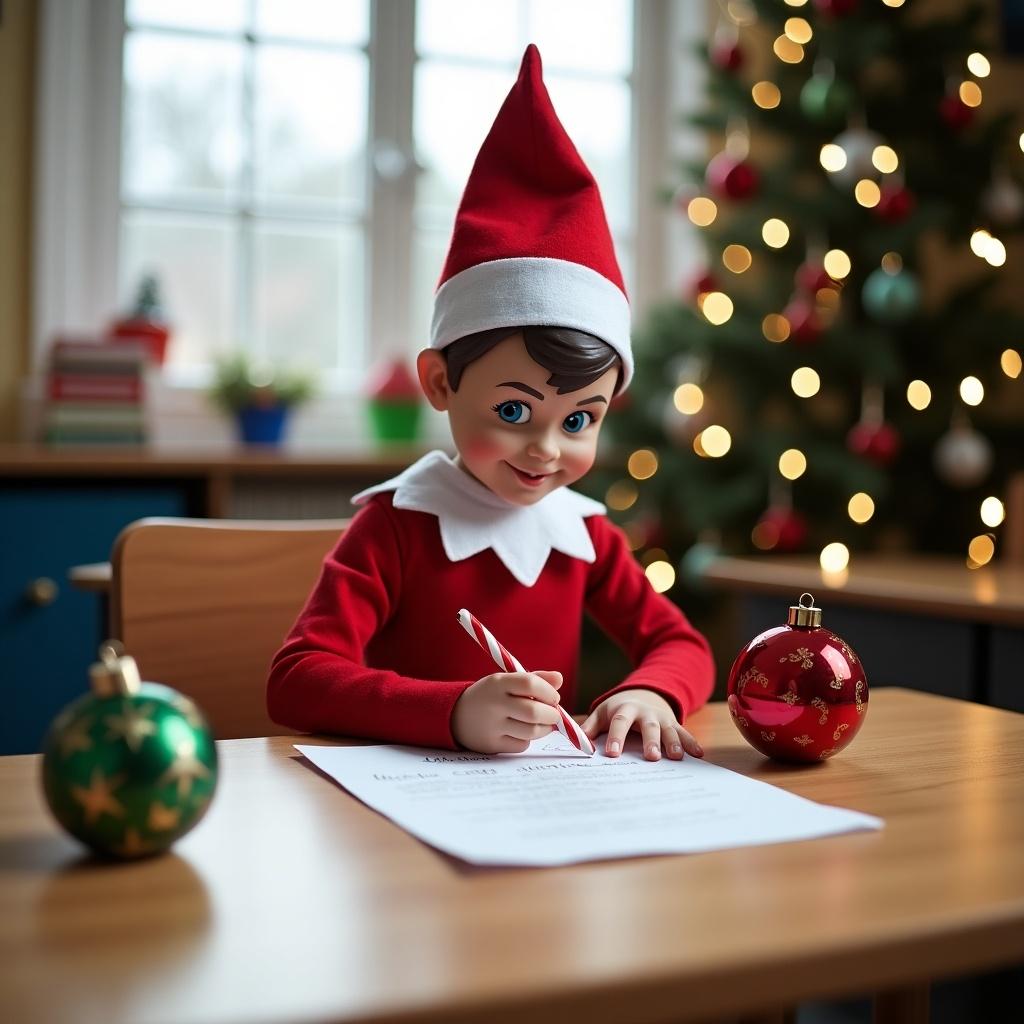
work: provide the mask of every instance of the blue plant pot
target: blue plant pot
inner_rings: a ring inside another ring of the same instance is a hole
[[[237,418],[240,437],[244,444],[276,445],[281,443],[288,417],[288,406],[261,407],[257,406],[248,406],[238,411]]]

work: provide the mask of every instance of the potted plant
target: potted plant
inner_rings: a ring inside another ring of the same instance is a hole
[[[235,417],[241,442],[248,444],[279,444],[283,437],[291,408],[309,398],[314,391],[312,375],[292,370],[274,369],[256,363],[243,353],[235,353],[218,361],[210,394],[217,406]]]

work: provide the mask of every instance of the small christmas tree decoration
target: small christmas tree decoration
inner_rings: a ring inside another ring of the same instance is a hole
[[[396,358],[383,362],[371,373],[368,389],[368,409],[374,436],[381,441],[414,441],[418,433],[422,403],[422,394],[417,380],[404,360]]]
[[[967,419],[958,417],[949,430],[936,444],[933,458],[936,471],[942,480],[951,486],[960,489],[966,489],[979,485],[987,476],[993,464],[992,446],[984,436],[973,429]]]
[[[762,632],[739,652],[729,673],[727,702],[733,721],[741,734],[758,751],[777,760],[807,762],[826,760],[850,744],[864,722],[868,703],[868,685],[863,665],[847,642],[822,626],[822,609],[814,605],[813,595],[805,593],[789,610],[786,624]]]
[[[706,172],[707,187],[717,196],[735,201],[742,201],[750,198],[756,194],[759,184],[759,176],[756,168],[743,157],[736,156],[728,152],[720,152],[709,162]]]
[[[42,770],[45,798],[56,819],[70,834],[100,854],[128,860],[166,850],[199,822],[210,805],[218,779],[217,754],[211,729],[194,702],[167,686],[141,681],[135,660],[125,655],[118,641],[109,641],[100,648],[100,661],[90,668],[92,691],[70,704],[55,719],[44,742]]]
[[[952,93],[943,97],[939,104],[939,114],[949,129],[957,133],[966,129],[974,120],[975,112],[973,108],[964,103],[958,94]]]
[[[684,296],[687,301],[697,302],[702,301],[704,296],[711,292],[722,290],[717,278],[709,271],[705,269],[694,276],[686,285],[684,289]]]
[[[820,259],[813,259],[809,258],[797,269],[794,281],[798,289],[813,296],[820,290],[824,288],[836,288],[836,283],[826,270]]]
[[[874,214],[881,220],[887,223],[898,223],[904,221],[910,214],[916,205],[916,201],[912,192],[901,184],[886,184],[881,187],[879,201],[873,209]]]
[[[847,436],[847,446],[849,451],[881,467],[889,466],[897,458],[902,446],[900,435],[890,424],[884,422],[876,423],[861,421],[853,426]]]
[[[790,337],[793,342],[799,345],[812,345],[818,342],[821,338],[823,327],[814,299],[803,295],[796,295],[783,311],[782,315],[790,325]]]
[[[147,275],[141,279],[132,308],[127,314],[114,322],[109,331],[110,338],[126,341],[141,341],[146,345],[154,364],[160,365],[164,363],[171,330],[161,306],[158,279],[153,275]]]
[[[1017,223],[1024,212],[1024,195],[1016,183],[1003,169],[998,172],[992,183],[984,193],[981,200],[982,208],[995,224],[1004,227]]]
[[[712,65],[724,72],[733,74],[741,68],[744,62],[743,51],[739,44],[739,34],[735,25],[724,23],[715,32],[708,52],[709,60]]]
[[[819,61],[815,66],[814,74],[808,79],[801,90],[799,100],[801,110],[809,120],[821,124],[833,124],[845,120],[848,115],[854,99],[854,92],[846,81],[836,77],[834,67],[831,61]]]
[[[751,533],[756,547],[762,550],[784,553],[799,551],[804,545],[808,534],[807,521],[800,513],[787,505],[771,505],[762,515]]]
[[[920,302],[920,289],[916,276],[903,268],[891,270],[880,266],[866,278],[862,293],[862,299],[865,310],[876,320],[885,324],[895,324],[904,322],[917,312]]]
[[[828,172],[834,183],[842,187],[852,187],[861,179],[877,177],[879,173],[873,162],[874,149],[884,144],[882,138],[862,125],[857,124],[837,136],[832,144],[841,148],[846,157],[844,165]]]
[[[851,13],[857,8],[859,0],[814,0],[814,5],[816,9],[827,15],[838,18]]]

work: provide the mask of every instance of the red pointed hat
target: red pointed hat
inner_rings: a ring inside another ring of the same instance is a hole
[[[524,55],[517,80],[506,98],[478,154],[462,197],[445,264],[435,296],[430,346],[439,349],[471,333],[498,327],[553,326],[581,330],[604,340],[622,357],[622,390],[632,377],[629,306],[597,184],[557,117],[543,81],[540,53],[531,43]]]

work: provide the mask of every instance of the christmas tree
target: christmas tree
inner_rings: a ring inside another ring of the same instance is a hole
[[[989,115],[982,100],[991,65],[984,55],[987,10],[972,5],[940,18],[897,0],[731,0],[704,53],[708,66],[708,101],[694,121],[709,132],[711,160],[684,166],[673,202],[703,236],[707,265],[636,332],[636,379],[610,426],[630,454],[626,471],[608,478],[605,501],[628,531],[657,589],[669,589],[681,554],[684,575],[694,574],[709,551],[806,551],[840,569],[848,552],[894,549],[959,552],[976,567],[996,550],[1007,477],[1021,466],[1024,402],[1020,372],[1024,317],[1005,302],[1011,266],[1005,243],[1022,228],[1022,145],[1011,114]]]

